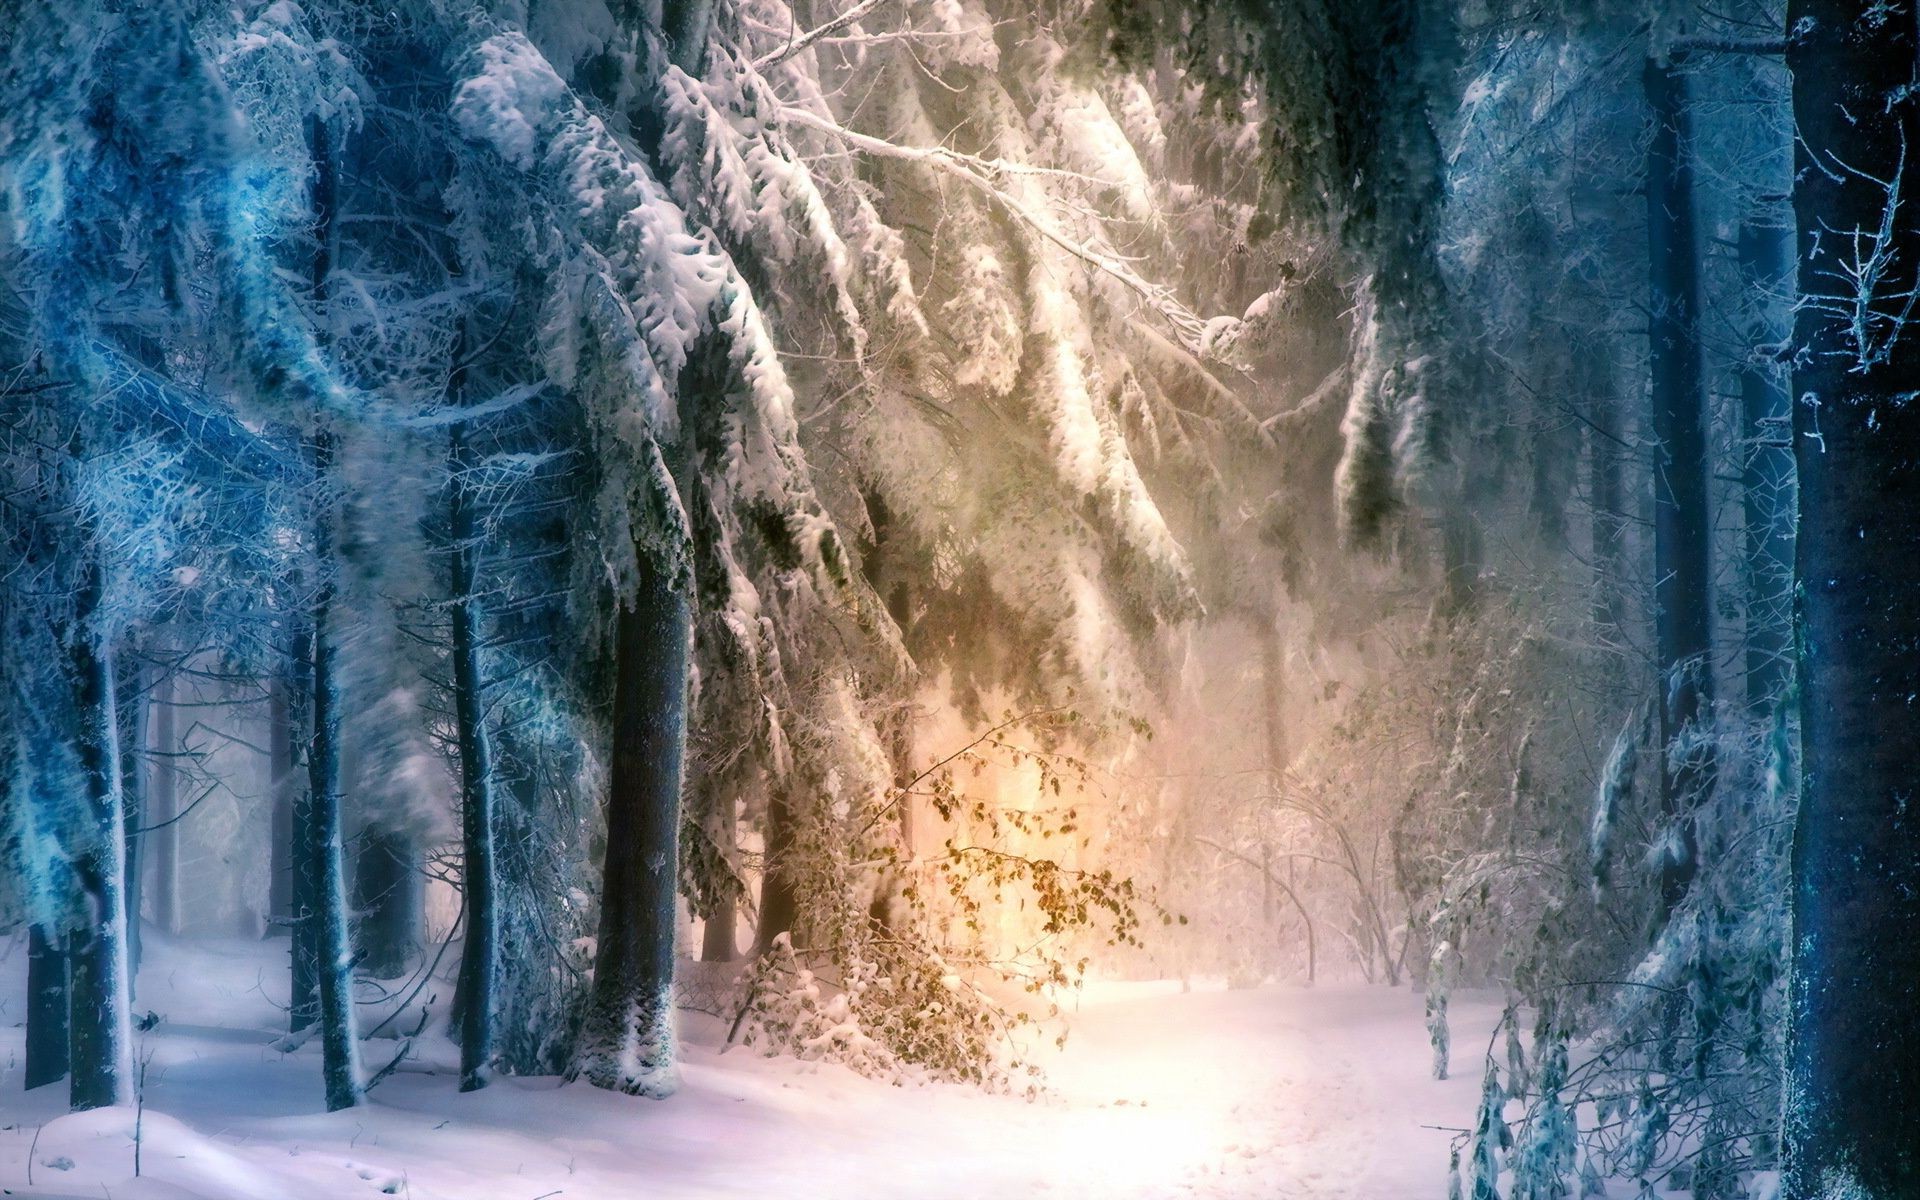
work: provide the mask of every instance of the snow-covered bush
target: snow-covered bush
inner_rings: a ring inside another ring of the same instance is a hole
[[[1054,739],[1089,735],[1070,710],[1010,715],[971,742],[943,756],[914,778],[831,824],[817,819],[800,832],[801,903],[794,935],[781,934],[750,972],[744,1005],[761,1038],[806,1057],[823,1057],[883,1076],[919,1075],[999,1086],[1033,1085],[1026,1053],[1064,997],[1083,977],[1096,946],[1138,946],[1142,921],[1174,922],[1135,882],[1110,868],[1082,869],[1069,865],[1090,836],[1068,795],[1082,794],[1091,777],[1087,762]],[[887,834],[888,821],[907,803],[922,803],[950,834],[940,844],[909,857]],[[968,782],[990,769],[1011,770],[1036,788],[1030,797],[972,791]]]

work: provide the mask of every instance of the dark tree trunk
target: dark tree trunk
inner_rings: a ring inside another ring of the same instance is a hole
[[[294,715],[290,689],[283,679],[269,682],[269,761],[271,816],[270,869],[266,937],[288,936],[295,913],[293,852],[294,795],[297,790],[297,760]]]
[[[912,575],[918,566],[910,549],[900,546],[894,532],[895,520],[883,496],[869,491],[862,497],[873,539],[863,553],[863,572],[884,603],[887,613],[904,640],[910,639],[913,626],[914,597]],[[911,859],[915,845],[915,798],[905,792],[917,773],[912,760],[914,716],[911,706],[902,704],[886,716],[882,729],[891,761],[902,854]]]
[[[113,662],[110,650],[96,641],[102,635],[91,627],[101,587],[96,567],[82,586],[81,617],[72,652],[76,707],[80,722],[78,750],[94,838],[73,863],[80,894],[82,921],[69,935],[69,1015],[70,1105],[76,1110],[117,1104],[130,1098],[130,1036],[124,901],[125,853],[119,741]]]
[[[50,934],[42,925],[34,924],[29,930],[28,995],[24,1073],[24,1087],[29,1090],[63,1079],[69,1070],[68,960],[64,935]]]
[[[146,771],[149,724],[147,671],[137,671],[122,683],[118,704],[122,742],[122,818],[125,852],[123,881],[128,967],[128,987],[130,999],[134,992],[141,960],[142,867],[144,838],[141,831],[148,818]]]
[[[1686,892],[1695,870],[1695,838],[1689,813],[1711,790],[1714,766],[1705,739],[1688,739],[1689,729],[1711,719],[1710,522],[1708,518],[1704,380],[1699,336],[1700,282],[1693,193],[1692,144],[1686,76],[1667,63],[1649,59],[1642,78],[1653,121],[1647,164],[1648,238],[1651,289],[1649,323],[1652,424],[1654,439],[1655,633],[1663,746],[1685,738],[1688,749],[1668,769],[1669,754],[1660,754],[1663,805],[1673,841],[1662,855],[1659,880],[1663,911],[1670,911]]]
[[[755,954],[765,954],[780,935],[793,933],[798,913],[797,893],[792,871],[796,825],[796,816],[785,782],[775,781],[768,796],[764,845],[764,859],[755,935]]]
[[[156,927],[171,935],[180,931],[178,884],[179,848],[179,779],[176,758],[179,742],[172,675],[163,675],[156,687],[149,731],[153,753],[148,780],[146,805],[151,832],[142,835],[142,856],[147,863],[144,902]]]
[[[1785,331],[1777,327],[1775,297],[1783,296],[1790,280],[1786,231],[1749,223],[1740,229],[1738,252],[1743,280],[1753,298],[1755,313],[1750,330],[1749,361],[1740,374],[1742,412],[1746,619],[1745,681],[1748,710],[1759,717],[1771,713],[1785,692],[1790,675],[1793,479],[1789,405],[1778,371],[1765,364],[1764,356],[1785,339]]]
[[[639,579],[635,594],[617,617],[615,687],[605,857],[595,975],[572,1075],[604,1088],[658,1097],[676,1089],[672,994],[678,867],[678,838],[691,632],[688,600],[646,548],[638,548]]]
[[[1446,620],[1455,620],[1471,615],[1477,604],[1480,584],[1482,547],[1479,527],[1471,514],[1458,507],[1440,517],[1440,535],[1443,571],[1442,588],[1438,612]]]
[[[1621,475],[1621,456],[1624,445],[1616,415],[1614,374],[1609,349],[1594,338],[1577,349],[1576,387],[1590,407],[1587,437],[1591,516],[1590,531],[1593,578],[1592,620],[1602,641],[1618,645],[1622,619],[1621,584],[1626,523]]]
[[[484,686],[480,655],[482,637],[476,591],[478,540],[472,497],[464,474],[470,467],[463,452],[460,426],[455,426],[451,444],[450,535],[451,540],[452,644],[456,730],[462,770],[463,879],[466,925],[458,989],[461,1020],[461,1091],[474,1090],[486,1085],[493,1055],[493,1011],[498,952],[495,843],[495,784],[490,737],[485,719]]]
[[[662,29],[667,42],[671,61],[689,75],[697,78],[703,73],[709,29],[712,20],[713,0],[664,0],[662,7]]]
[[[314,794],[310,785],[312,766],[309,735],[295,738],[294,756],[305,764],[309,778],[289,780],[292,824],[289,833],[291,925],[290,952],[291,986],[289,1029],[296,1032],[312,1026],[319,1018],[318,916],[321,906],[321,847],[314,842]],[[313,711],[313,672],[314,649],[312,629],[302,622],[293,640],[289,717],[293,729],[307,730]]]
[[[354,1106],[362,1100],[352,988],[354,962],[346,906],[339,759],[340,699],[335,661],[335,631],[332,624],[335,502],[332,498],[334,441],[322,415],[311,444],[313,472],[322,500],[313,527],[314,554],[319,572],[311,619],[311,688],[312,732],[308,750],[309,788],[307,849],[316,856],[318,866],[311,923],[316,960],[325,1096],[329,1112]],[[336,167],[327,120],[315,116],[309,127],[315,173],[312,190],[317,250],[313,262],[313,292],[323,309],[328,297],[336,211]]]
[[[1920,804],[1915,804],[1914,699],[1920,692],[1920,403],[1920,340],[1900,315],[1911,306],[1920,254],[1920,216],[1903,171],[1920,148],[1920,95],[1911,87],[1920,36],[1913,2],[1793,0],[1787,20],[1797,130],[1794,194],[1801,303],[1796,315],[1792,414],[1798,482],[1796,559],[1802,790],[1794,841],[1784,1195],[1790,1200],[1844,1195],[1854,1200],[1920,1196],[1920,1039],[1914,1036],[1914,994],[1920,961]],[[1868,296],[1849,287],[1847,270],[1878,249],[1884,273]],[[1880,180],[1902,191],[1894,208]]]
[[[1260,649],[1263,721],[1267,767],[1277,786],[1291,760],[1284,709],[1286,698],[1285,647],[1282,635],[1274,619],[1255,619],[1255,636]]]
[[[917,807],[912,785],[917,772],[913,762],[915,715],[914,705],[902,699],[883,716],[877,729],[890,760],[892,791],[889,798],[896,815],[897,861],[878,879],[869,914],[890,930],[909,917],[912,905],[906,896],[922,880],[915,861],[917,841]],[[869,491],[861,496],[871,532],[871,541],[861,547],[862,570],[906,646],[912,647],[914,596],[912,576],[917,568],[917,554],[897,536],[894,518],[883,496]]]
[[[361,831],[354,859],[352,921],[358,958],[366,974],[378,978],[391,978],[404,974],[415,952],[422,914],[422,895],[413,839],[403,831],[372,824]]]
[[[737,934],[738,910],[737,899],[733,891],[728,890],[715,902],[703,928],[701,958],[703,962],[733,962],[738,955]],[[714,814],[708,833],[717,847],[731,864],[736,858],[734,802],[729,798],[721,801],[726,811]]]
[[[701,962],[732,963],[738,956],[737,934],[738,912],[736,899],[730,894],[714,902],[713,913],[705,921],[702,936]]]
[[[308,751],[309,785],[305,847],[315,857],[312,908],[302,924],[310,929],[321,1032],[326,1103],[330,1112],[361,1102],[354,1012],[351,991],[354,964],[348,922],[343,858],[342,801],[339,780],[339,700],[332,619],[333,586],[324,573],[313,604],[311,638],[312,728]],[[332,436],[323,429],[315,435],[313,458],[319,480],[328,481],[331,473]],[[331,553],[330,513],[323,513],[315,525],[315,551],[323,573],[327,571]]]

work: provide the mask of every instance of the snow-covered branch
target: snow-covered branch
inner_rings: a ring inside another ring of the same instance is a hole
[[[907,146],[849,129],[815,113],[793,106],[782,107],[781,120],[831,136],[859,153],[922,163],[974,188],[1047,241],[1132,291],[1170,326],[1182,347],[1199,358],[1212,358],[1226,326],[1238,323],[1234,318],[1203,319],[1184,304],[1170,288],[1146,279],[1120,255],[1069,235],[1050,220],[994,182],[995,174],[1018,174],[1062,177],[1095,184],[1102,182],[1068,172],[969,155],[943,147]]]
[[[803,52],[815,43],[853,25],[889,0],[860,0],[846,11],[814,28],[793,38],[778,50],[756,59],[753,64],[756,70],[764,72]]]

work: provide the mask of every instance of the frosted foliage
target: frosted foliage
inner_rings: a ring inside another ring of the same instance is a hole
[[[541,128],[571,101],[570,91],[539,50],[521,34],[503,34],[485,40],[474,52],[476,72],[458,85],[452,108],[458,126],[467,136],[488,143],[508,162],[522,171],[532,171],[543,157],[545,137]]]
[[[1145,663],[1118,610],[1181,614],[1193,600],[1189,568],[1137,466],[1133,433],[1153,428],[1149,401],[1129,363],[1142,349],[1167,342],[1141,328],[1168,320],[1163,296],[1143,294],[1115,245],[1165,234],[1158,217],[1164,190],[1146,168],[1164,149],[1153,96],[1137,80],[1111,88],[1069,74],[1059,42],[1040,34],[1003,54],[993,24],[1017,17],[989,5],[957,2],[862,16],[843,49],[818,44],[758,77],[718,42],[719,61],[697,94],[669,80],[669,92],[692,115],[664,139],[675,192],[722,228],[778,227],[771,204],[783,206],[790,230],[757,233],[777,297],[842,297],[840,247],[853,248],[866,280],[850,288],[863,320],[835,319],[855,346],[862,327],[875,348],[867,363],[823,372],[834,401],[810,419],[857,451],[850,465],[935,565],[936,577],[956,581],[974,567],[997,603],[1031,624],[1060,683],[1091,686],[1107,701],[1138,693]],[[750,46],[772,56],[802,23],[784,5],[764,0],[741,11]],[[878,339],[906,319],[933,332],[925,345],[898,351]],[[795,188],[787,148],[803,149],[814,190]],[[1176,323],[1172,340],[1199,345],[1203,322]],[[826,218],[841,232],[837,242],[815,232]],[[1121,98],[1125,121],[1109,106],[1109,91]],[[864,513],[838,519],[857,528]]]
[[[982,5],[972,0],[934,0],[928,5],[929,27],[940,35],[929,39],[928,65],[936,71],[959,68],[993,71],[999,64],[999,50],[994,36],[992,19]]]
[[[954,272],[953,293],[942,305],[942,312],[957,338],[970,352],[955,368],[954,382],[961,387],[980,386],[992,394],[1005,395],[1015,387],[1023,345],[1023,324],[1010,288],[1007,269],[994,251],[982,247],[951,266]],[[965,238],[964,223],[958,232]],[[982,240],[992,245],[983,232]]]
[[[955,585],[970,571],[1047,640],[1044,658],[1064,686],[1090,685],[1110,701],[1142,691],[1139,651],[1118,610],[1183,612],[1192,600],[1186,565],[1137,469],[1112,393],[1144,399],[1123,362],[1139,298],[1105,283],[1056,237],[1107,248],[1106,192],[1131,190],[1118,219],[1137,223],[1153,208],[1141,161],[1097,89],[1054,78],[1061,56],[1054,44],[1003,64],[986,7],[957,3],[910,15],[939,31],[935,70],[983,77],[989,97],[979,115],[923,109],[913,58],[927,47],[882,41],[842,51],[822,45],[768,67],[754,64],[804,23],[775,0],[724,10],[700,80],[660,64],[658,174],[572,94],[565,73],[518,32],[495,33],[469,51],[452,107],[460,131],[526,173],[551,215],[456,190],[477,253],[501,260],[500,228],[512,228],[545,284],[538,307],[542,361],[556,382],[597,398],[587,411],[601,454],[595,567],[621,588],[632,570],[624,547],[719,516],[697,557],[721,604],[702,639],[701,707],[737,725],[742,712],[763,714],[742,730],[776,779],[795,769],[791,736],[797,662],[811,668],[838,616],[815,606],[845,588],[842,528],[862,529],[867,514],[816,498],[810,474],[824,463],[849,474],[823,484],[822,496],[876,485],[904,535],[929,547],[936,577]],[[696,497],[659,454],[687,421],[683,372],[704,335],[724,342],[732,381],[720,398],[721,435]],[[834,131],[852,113],[871,114],[886,145],[941,145],[960,124],[994,131],[1004,201],[954,174],[867,152]],[[955,444],[951,422],[998,395],[1012,402],[1018,436]],[[970,251],[947,261],[922,261],[908,227],[932,219]],[[868,629],[882,662],[897,654],[897,635],[870,594],[847,615]],[[859,97],[838,83],[843,52],[861,60],[884,94]],[[938,216],[899,209],[892,197],[917,192],[937,198]],[[786,571],[769,536],[798,549],[807,579]],[[795,379],[783,350],[825,356]],[[1045,446],[1049,462],[1037,488],[1026,446]],[[780,514],[778,535],[741,517],[753,509]],[[854,29],[883,30],[906,14],[873,13]],[[898,341],[934,332],[934,354]],[[733,257],[753,263],[751,288],[733,268]],[[539,34],[552,48],[593,38]],[[1018,97],[995,75],[1023,76]]]
[[[704,311],[714,303],[726,278],[728,264],[688,227],[684,215],[637,158],[624,148],[599,118],[590,114],[536,48],[520,33],[502,33],[484,40],[468,54],[467,76],[456,87],[451,112],[464,135],[489,145],[507,161],[540,180],[552,204],[578,228],[583,245],[572,247],[628,306],[660,373],[671,380],[684,365],[691,345],[705,328]],[[669,436],[678,420],[665,390],[648,389],[641,414],[654,432]]]
[[[1027,120],[1044,160],[1085,177],[1119,202],[1118,214],[1134,221],[1150,221],[1158,216],[1152,183],[1141,156],[1101,95],[1090,87],[1071,85],[1058,72],[1065,50],[1048,38],[1032,38],[1021,49],[1020,69],[1031,79],[1034,110]],[[1164,140],[1136,82],[1131,95],[1137,107],[1131,118],[1150,154],[1159,151]]]
[[[1109,90],[1105,108],[1119,125],[1126,156],[1133,161],[1130,169],[1124,161],[1120,163],[1129,181],[1136,172],[1150,178],[1164,167],[1167,135],[1152,95],[1137,75],[1123,74],[1108,80],[1106,85]]]
[[[696,82],[671,67],[662,84],[669,125],[661,150],[676,195],[688,199],[705,223],[737,244],[757,250],[762,261],[777,267],[816,269],[830,289],[834,311],[856,357],[865,353],[866,332],[853,295],[854,255],[841,238],[833,216],[812,175],[777,129],[758,116],[777,102],[764,92],[767,85],[731,54],[716,55],[711,79]],[[798,261],[804,246],[807,261]]]
[[[684,207],[578,98],[525,36],[506,32],[486,39],[467,55],[468,75],[456,87],[452,111],[461,130],[531,175],[554,210],[548,219],[571,230],[567,237],[547,236],[530,227],[525,251],[535,264],[556,258],[540,321],[547,365],[559,381],[581,387],[596,400],[588,409],[603,468],[599,512],[603,563],[619,592],[632,581],[631,546],[683,563],[689,528],[684,500],[658,449],[682,432],[678,381],[703,336],[721,339],[739,387],[697,400],[724,403],[720,472],[707,481],[716,511],[736,514],[739,505],[762,501],[793,517],[795,539],[814,557],[829,525],[812,496],[804,454],[798,445],[792,389],[751,291],[710,235],[691,223]],[[681,77],[667,81],[680,113],[716,117],[697,86]],[[701,161],[724,170],[740,163],[730,129],[715,133],[716,154]],[[752,608],[753,587],[737,576],[728,588],[736,603]],[[846,254],[835,240],[830,257]]]
[[[1383,331],[1371,289],[1361,292],[1354,343],[1355,362],[1346,412],[1341,425],[1344,450],[1335,478],[1342,503],[1343,527],[1351,531],[1376,526],[1398,503],[1388,467],[1392,421],[1387,398],[1391,347],[1382,344]]]
[[[246,142],[268,168],[244,172],[235,182],[240,186],[229,209],[233,238],[241,245],[270,238],[283,229],[304,226],[309,218],[309,157],[307,121],[312,116],[334,123],[345,134],[360,128],[368,86],[337,41],[315,37],[303,8],[289,0],[277,0],[213,46],[213,63],[235,113],[244,121]]]

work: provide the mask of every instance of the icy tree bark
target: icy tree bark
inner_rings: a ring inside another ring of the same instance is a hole
[[[1920,332],[1906,325],[1920,260],[1920,215],[1903,174],[1920,149],[1920,95],[1911,87],[1920,35],[1913,2],[1794,0],[1787,21],[1796,123],[1794,195],[1801,304],[1796,317],[1792,415],[1798,482],[1797,592],[1802,792],[1795,833],[1783,1195],[1790,1200],[1883,1200],[1920,1195],[1920,1041],[1914,1034],[1914,993],[1920,963],[1920,806],[1914,803],[1914,712],[1920,689],[1920,403]]]
[[[317,975],[326,1104],[331,1112],[362,1102],[352,990],[353,961],[347,912],[343,857],[342,804],[339,777],[339,696],[335,662],[334,587],[329,571],[333,556],[334,503],[330,496],[335,443],[323,417],[312,441],[313,474],[324,500],[313,527],[314,554],[321,572],[311,612],[311,690],[312,730],[308,753],[309,785],[307,849],[316,856],[318,869],[311,922]],[[312,192],[318,248],[312,265],[315,298],[324,305],[331,271],[336,203],[336,169],[327,121],[316,117],[309,124],[315,175]]]
[[[1668,747],[1711,718],[1710,522],[1708,517],[1704,382],[1698,324],[1701,305],[1688,98],[1684,75],[1665,62],[1649,59],[1642,74],[1646,97],[1653,119],[1646,178],[1650,275],[1649,340],[1654,461],[1656,658],[1660,673],[1661,740]],[[1708,746],[1690,744],[1682,755],[1660,755],[1663,804],[1678,841],[1662,857],[1659,881],[1663,908],[1669,912],[1686,893],[1694,872],[1695,841],[1688,813],[1713,787],[1713,762]]]
[[[339,691],[335,672],[331,582],[322,582],[313,605],[310,650],[312,728],[308,754],[309,786],[304,847],[314,858],[313,907],[302,923],[310,929],[322,1046],[326,1100],[329,1112],[355,1105],[361,1100],[351,983],[354,963],[349,933],[343,860],[342,801],[339,780]],[[314,459],[319,477],[325,480],[332,460],[331,436],[322,430],[315,438]],[[326,562],[332,549],[327,517],[316,522],[315,549],[322,563]]]
[[[600,1087],[661,1098],[676,1090],[672,984],[678,871],[678,832],[691,636],[689,602],[645,547],[638,549],[638,588],[617,619],[613,730],[607,810],[607,836],[594,981],[571,1075]]]
[[[450,504],[452,649],[456,730],[462,773],[463,880],[466,926],[458,986],[461,1027],[461,1091],[475,1090],[486,1085],[492,1059],[493,1010],[498,951],[495,843],[495,785],[490,737],[486,724],[480,656],[481,639],[480,614],[475,596],[477,533],[459,425],[452,431]]]
[[[351,993],[353,966],[344,875],[341,794],[339,780],[339,700],[332,621],[332,583],[322,581],[313,605],[310,650],[312,728],[308,754],[309,782],[305,847],[314,857],[313,908],[303,923],[310,926],[321,1032],[326,1100],[329,1112],[356,1105],[361,1100],[354,1012]],[[323,429],[315,437],[314,460],[319,478],[326,479],[331,466],[332,438]],[[332,555],[328,518],[324,514],[315,527],[315,552],[323,564]]]
[[[1789,433],[1790,415],[1786,392],[1773,373],[1758,361],[1750,361],[1741,372],[1743,463],[1746,610],[1745,689],[1749,710],[1760,717],[1770,713],[1783,697],[1790,675],[1793,468]],[[1784,340],[1785,333],[1770,320],[1769,298],[1782,294],[1790,278],[1783,230],[1752,224],[1742,226],[1737,244],[1742,277],[1754,299],[1755,317],[1749,332],[1749,355],[1756,358]]]
[[[97,566],[90,568],[78,604],[81,617],[71,653],[76,706],[80,722],[78,745],[82,781],[95,837],[73,862],[82,913],[80,924],[69,933],[69,1010],[70,1106],[77,1110],[123,1103],[131,1100],[128,964],[126,950],[125,851],[118,725],[112,655],[91,626],[101,590]]]
[[[63,1079],[69,1071],[68,982],[68,959],[64,935],[50,934],[39,923],[29,927],[28,998],[23,1086],[29,1090]]]

